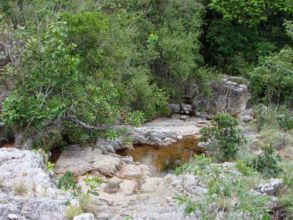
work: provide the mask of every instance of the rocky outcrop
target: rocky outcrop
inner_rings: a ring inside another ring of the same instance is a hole
[[[219,112],[225,112],[234,115],[238,115],[246,109],[247,103],[250,98],[250,92],[247,84],[245,81],[245,79],[240,77],[224,76],[223,80],[217,81],[213,81],[211,85],[212,89],[210,96],[204,95],[196,95],[192,97],[192,104],[194,108],[195,112],[206,112],[210,114],[216,114]],[[188,94],[193,94],[190,90]]]
[[[110,219],[117,220],[124,219],[128,216],[131,216],[131,219],[177,220],[179,219],[184,220],[192,220],[196,219],[194,214],[186,215],[183,207],[178,206],[175,198],[177,193],[182,193],[186,195],[197,196],[208,191],[199,186],[195,178],[190,175],[184,176],[186,175],[179,176],[169,175],[163,178],[157,177],[148,177],[146,176],[136,180],[122,179],[115,177],[109,179],[109,183],[102,184],[98,189],[99,196],[91,196],[91,203],[93,207],[94,213],[97,219]],[[109,185],[113,188],[109,191]],[[193,189],[189,189],[192,184]]]
[[[133,144],[142,144],[162,146],[166,146],[176,142],[183,139],[184,136],[195,136],[199,135],[199,130],[204,126],[208,126],[209,124],[208,122],[201,119],[195,118],[189,118],[189,117],[182,119],[177,117],[170,119],[161,119],[157,120],[147,123],[140,127],[136,128],[132,128],[129,130],[129,134],[133,140]]]
[[[73,198],[69,194],[61,191],[56,188],[54,181],[47,171],[43,161],[43,156],[39,153],[26,150],[21,150],[10,148],[2,148],[0,151],[0,179],[1,183],[0,192],[0,220],[6,220],[13,215],[22,220],[26,219],[35,220],[48,220],[52,219],[61,220],[65,219],[66,206],[65,203]]]

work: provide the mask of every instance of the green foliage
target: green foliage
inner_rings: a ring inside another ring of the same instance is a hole
[[[97,196],[98,195],[99,195],[97,191],[95,190],[97,186],[101,184],[102,182],[102,180],[97,176],[86,176],[83,180],[88,187],[89,185],[89,189],[87,193],[87,194],[89,193]]]
[[[74,82],[77,82],[77,70],[78,58],[69,55],[70,50],[73,48],[73,45],[66,46],[63,40],[66,34],[61,23],[56,23],[49,26],[41,46],[36,38],[32,37],[28,42],[26,50],[22,57],[21,77],[22,81],[17,88],[5,101],[3,105],[3,110],[2,114],[3,122],[9,125],[18,123],[21,128],[29,125],[34,126],[39,126],[45,121],[49,121],[61,116],[65,113],[66,100],[61,96],[58,95],[67,88],[70,88]]]
[[[47,166],[48,171],[52,172],[54,170],[55,164],[50,162],[51,161],[48,161]]]
[[[202,155],[195,155],[194,158],[194,163],[187,163],[181,166],[177,167],[176,167],[175,171],[175,175],[180,175],[184,173],[192,173],[195,175],[202,175],[202,171],[208,166],[212,163],[212,158],[204,155],[204,154]]]
[[[280,159],[281,158],[277,155],[275,153],[272,147],[270,146],[263,148],[263,154],[259,155],[253,159],[250,165],[252,167],[263,174],[264,176],[269,177],[275,177],[282,172],[282,168],[280,166],[278,162]]]
[[[262,105],[257,105],[255,109],[256,113],[256,125],[258,129],[271,128],[277,128],[282,130],[286,132],[288,132],[293,129],[293,119],[292,112],[285,106],[271,106],[267,107],[261,104]]]
[[[279,115],[277,118],[278,123],[281,128],[286,131],[289,131],[293,129],[293,115],[290,113],[288,109],[286,110],[285,110],[284,114]]]
[[[290,191],[285,193],[287,194],[282,195],[280,199],[280,203],[282,207],[286,213],[286,219],[291,219],[293,216],[293,190],[292,188],[288,190]]]
[[[271,0],[268,5],[267,0],[249,0],[245,1],[241,0],[212,0],[208,6],[221,14],[225,20],[234,21],[241,23],[247,24],[250,26],[254,26],[258,25],[263,22],[267,21],[272,15],[279,15],[283,12],[288,13],[288,14],[293,13],[292,8],[292,2],[287,0]]]
[[[270,55],[270,53],[278,51],[286,45],[292,45],[292,40],[288,37],[285,26],[283,25],[286,20],[292,19],[292,1],[275,0],[268,2],[264,0],[249,0],[245,1],[241,0],[212,0],[206,1],[207,7],[206,26],[203,41],[204,45],[203,49],[206,61],[211,64],[215,65],[227,74],[240,74],[246,76],[251,72],[254,66],[258,64],[262,57]]]
[[[128,99],[127,101],[132,108],[136,111],[141,111],[144,113],[144,117],[148,120],[155,118],[161,115],[169,115],[169,110],[167,106],[168,100],[167,95],[164,91],[160,89],[154,84],[150,84],[148,77],[142,74],[140,75],[136,75],[129,81],[128,86],[127,94],[125,94]]]
[[[236,163],[236,167],[238,170],[239,171],[243,174],[241,175],[247,176],[251,176],[253,173],[254,172],[252,168],[251,170],[251,166],[250,168],[245,162],[241,160],[237,160]]]
[[[192,199],[191,197],[185,196],[177,196],[178,203],[184,206],[186,213],[190,214],[195,212],[200,215],[200,219],[215,219],[215,218],[219,211],[224,211],[223,214],[225,219],[262,219],[262,217],[267,217],[269,212],[265,205],[268,200],[267,196],[257,194],[251,190],[257,183],[259,181],[256,173],[252,171],[248,171],[248,168],[242,163],[238,163],[238,170],[241,166],[241,170],[247,175],[235,172],[234,167],[232,166],[225,166],[222,164],[217,164],[211,163],[210,159],[204,157],[196,158],[194,162],[190,163],[189,165],[185,165],[184,172],[192,173],[199,178],[200,184],[204,184],[208,186],[208,192],[201,197]]]
[[[203,128],[200,130],[201,136],[201,141],[206,142],[210,141],[213,146],[214,150],[217,152],[215,153],[219,160],[227,160],[234,159],[238,150],[239,146],[245,142],[245,139],[241,133],[241,132],[237,127],[238,123],[237,119],[233,118],[233,117],[226,114],[218,114],[215,118],[213,123],[213,127],[209,128]]]
[[[140,111],[135,111],[137,112],[129,112],[126,116],[126,120],[125,118],[126,123],[131,124],[129,125],[137,126],[137,127],[141,125],[145,120],[144,113]]]
[[[235,25],[234,23],[223,20],[218,20],[214,19],[216,20],[212,20],[208,27],[206,35],[206,39],[209,45],[210,49],[208,56],[208,58],[213,65],[217,65],[217,67],[221,68],[224,73],[236,75],[241,75],[245,76],[253,69],[253,65],[257,64],[259,57],[269,55],[271,52],[276,50],[277,45],[275,45],[271,39],[267,39],[267,37],[260,35],[263,33],[257,31],[254,29],[247,29],[247,27],[243,25]]]
[[[74,176],[71,172],[67,171],[58,181],[57,186],[58,188],[66,191],[69,190],[75,190],[77,187],[76,182],[75,184]]]
[[[284,48],[278,53],[265,58],[260,64],[260,65],[253,70],[250,75],[252,94],[255,101],[272,102],[279,104],[286,103],[284,104],[289,104],[292,102],[293,72],[293,52],[292,48]]]
[[[70,220],[72,220],[74,217],[79,215],[83,213],[83,211],[81,207],[77,205],[71,205],[67,207],[66,213],[66,217]]]
[[[195,71],[202,62],[202,57],[199,52],[200,46],[199,39],[203,22],[202,19],[204,12],[204,7],[198,0],[154,1],[150,0],[134,1],[108,0],[102,2],[103,11],[120,16],[127,10],[129,24],[136,29],[137,34],[133,38],[139,57],[136,57],[134,64],[144,65],[146,69],[151,72],[151,75],[159,85],[171,90],[180,83],[182,88],[183,83],[190,75],[195,75]]]

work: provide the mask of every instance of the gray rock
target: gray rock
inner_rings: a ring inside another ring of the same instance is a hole
[[[123,139],[117,138],[113,139],[115,140],[109,139],[98,139],[96,143],[96,147],[101,149],[104,153],[109,152],[115,152],[117,150],[127,149],[127,145],[124,144],[122,140]]]
[[[244,122],[248,122],[252,120],[253,120],[254,116],[253,115],[253,111],[252,109],[248,109],[246,110],[242,112],[241,112],[240,116],[240,120]]]
[[[0,203],[0,220],[14,219],[8,216],[12,217],[11,212],[16,216],[18,220],[53,220],[51,219],[58,220],[66,220],[66,208],[65,201],[47,198],[25,198],[11,197],[7,196],[4,198],[8,200],[7,204]]]
[[[185,115],[189,115],[193,114],[193,106],[189,104],[181,104],[180,113]]]
[[[169,104],[168,106],[170,110],[171,113],[175,114],[179,114],[181,109],[179,104]]]
[[[247,103],[250,98],[250,92],[248,86],[244,82],[244,78],[228,76],[224,76],[223,81],[212,81],[212,93],[210,97],[200,94],[192,98],[192,102],[194,109],[195,107],[195,112],[205,112],[209,114],[216,114],[219,112],[225,112],[233,115],[237,115],[244,111],[246,108]]]
[[[72,145],[66,147],[59,158],[55,165],[55,174],[63,174],[70,170],[74,175],[79,176],[94,171],[96,171],[106,176],[113,176],[118,170],[121,163],[121,158],[117,155],[106,155],[102,154],[102,150],[98,148],[88,146],[82,147],[78,145]]]
[[[283,184],[283,180],[281,179],[270,179],[269,181],[261,184],[257,186],[254,190],[259,193],[269,195],[276,195],[279,190],[284,186]]]
[[[36,220],[50,220],[52,219],[61,220],[65,219],[66,207],[66,201],[70,201],[72,198],[71,194],[58,190],[54,183],[54,180],[50,177],[43,160],[43,156],[41,153],[24,150],[20,150],[12,148],[0,148],[0,179],[1,183],[0,194],[0,220],[14,219],[27,220],[25,219]]]
[[[95,219],[93,214],[91,213],[84,213],[82,214],[81,214],[77,216],[74,217],[73,220],[94,220]]]
[[[168,105],[171,113],[176,114],[190,115],[193,114],[193,106],[189,104],[186,104],[183,103],[179,104],[170,104]]]

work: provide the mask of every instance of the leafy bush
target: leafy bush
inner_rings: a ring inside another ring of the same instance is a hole
[[[258,66],[251,72],[250,77],[252,93],[255,102],[261,101],[266,102],[272,102],[278,104],[290,104],[292,101],[293,74],[293,52],[292,48],[284,48],[278,53],[270,56],[263,59],[259,66]]]
[[[137,111],[135,112],[131,112],[126,115],[126,120],[125,118],[126,123],[127,123],[134,126],[140,126],[145,120],[143,112]]]
[[[218,114],[214,119],[212,128],[203,128],[200,130],[201,136],[201,141],[207,142],[210,141],[212,146],[215,151],[215,155],[221,160],[227,160],[234,159],[238,150],[239,146],[245,142],[245,139],[240,130],[236,127],[238,123],[237,119],[233,118],[233,117],[226,114]]]
[[[293,114],[288,111],[290,110],[286,110],[283,114],[279,115],[278,114],[277,120],[279,125],[283,130],[288,131],[293,130]]]
[[[283,171],[278,162],[280,159],[280,157],[276,155],[272,147],[270,146],[263,148],[263,154],[260,155],[253,159],[250,165],[252,167],[263,174],[264,176],[269,177],[275,177]]]
[[[67,171],[58,181],[57,186],[59,189],[66,190],[73,190],[77,188],[77,186],[75,182],[74,176],[71,172]]]

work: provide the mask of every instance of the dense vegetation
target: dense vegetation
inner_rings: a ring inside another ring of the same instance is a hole
[[[53,0],[48,1],[40,0],[27,1],[23,0],[5,0],[0,2],[1,30],[1,81],[4,88],[12,91],[3,105],[1,118],[3,123],[17,130],[36,131],[45,130],[53,126],[61,128],[64,134],[83,133],[76,141],[96,136],[97,131],[104,131],[116,124],[134,122],[138,124],[142,121],[168,114],[167,103],[169,99],[177,100],[183,97],[186,84],[195,83],[199,85],[203,93],[211,75],[220,73],[240,75],[250,78],[254,101],[272,102],[291,105],[293,80],[292,65],[292,1],[275,0],[269,4],[264,1],[233,1],[211,0],[157,1],[151,0],[133,1],[109,0],[105,1]]]
[[[192,84],[196,84],[198,93],[208,95],[210,82],[222,74],[241,76],[249,79],[252,96],[252,105],[259,104],[255,109],[256,115],[255,128],[259,133],[259,139],[252,144],[246,142],[239,129],[237,119],[225,114],[219,114],[214,118],[213,127],[201,130],[202,140],[213,144],[212,158],[200,156],[192,163],[178,169],[178,173],[187,172],[200,176],[209,186],[208,196],[200,201],[193,201],[186,197],[177,197],[188,213],[200,210],[202,219],[214,219],[216,210],[208,213],[210,206],[216,204],[220,211],[227,210],[227,219],[237,219],[235,213],[240,212],[254,219],[270,219],[270,211],[264,206],[269,198],[251,193],[251,187],[259,178],[282,177],[288,192],[281,195],[281,205],[289,220],[293,215],[293,171],[292,157],[289,151],[287,160],[282,160],[276,152],[283,152],[293,145],[293,118],[292,114],[293,98],[293,0],[287,0],[86,0],[0,0],[0,95],[5,90],[8,94],[3,104],[0,96],[0,127],[4,125],[8,134],[22,132],[33,138],[35,147],[41,147],[46,150],[69,143],[93,142],[100,136],[114,137],[126,131],[117,129],[116,125],[125,124],[139,125],[147,120],[170,114],[168,107],[169,102],[182,102],[185,96],[186,88]],[[66,173],[58,183],[58,188],[78,191],[72,173]],[[222,164],[212,163],[237,160],[236,165],[239,173],[229,173]],[[92,186],[99,184],[100,180],[88,178],[87,183]],[[69,216],[72,217],[82,211],[73,207]],[[235,205],[234,200],[236,195],[240,202]],[[263,153],[254,155],[258,149]]]

